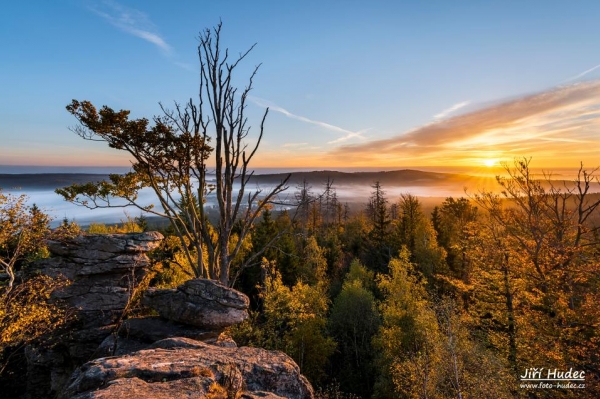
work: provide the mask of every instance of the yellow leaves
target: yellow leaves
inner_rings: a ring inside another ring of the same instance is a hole
[[[307,242],[303,252],[303,259],[298,269],[298,278],[303,281],[312,285],[319,283],[322,284],[326,284],[327,262],[324,254],[324,250],[319,246],[314,236],[310,236],[307,240]]]
[[[265,285],[265,289],[262,295],[264,302],[264,311],[267,315],[274,316],[282,316],[287,319],[289,324],[293,325],[309,319],[325,317],[327,311],[329,306],[329,301],[325,292],[318,287],[299,282],[291,289],[285,286],[282,281],[280,273],[264,258],[262,262],[267,262],[265,267],[271,267],[271,271],[266,280]]]
[[[120,233],[118,234],[133,233],[139,233],[143,231],[142,227],[136,222],[135,218],[133,218],[126,214],[126,219],[121,219],[121,224],[112,225],[108,225],[108,226],[103,223],[90,223],[88,229],[88,233],[93,234],[113,234]]]
[[[44,334],[57,328],[67,321],[67,313],[64,308],[47,302],[51,292],[55,289],[67,283],[65,280],[55,279],[45,276],[37,276],[37,277],[15,286],[11,292],[3,295],[0,299],[0,350],[22,342],[28,342],[39,337]]]
[[[461,294],[466,294],[472,292],[476,287],[472,284],[468,284],[460,279],[454,278],[450,276],[446,276],[439,273],[436,277],[438,281],[447,283],[450,288],[451,286],[451,292],[455,292]]]
[[[9,286],[13,283],[15,268],[19,267],[19,263],[29,258],[33,259],[43,257],[44,239],[49,234],[49,217],[42,212],[34,205],[30,207],[26,205],[27,197],[23,195],[17,197],[9,194],[3,194],[0,189],[0,270],[4,270],[11,278],[9,282]]]
[[[300,366],[303,373],[307,375],[315,381],[323,375],[323,367],[328,356],[333,352],[335,345],[332,339],[325,335],[326,314],[329,306],[329,301],[322,285],[310,285],[300,282],[294,285],[291,289],[283,284],[281,274],[276,270],[274,262],[270,262],[263,257],[263,267],[267,273],[263,292],[260,294],[263,301],[263,314],[266,322],[261,326],[263,342],[262,346],[272,349],[284,350],[296,360]]]

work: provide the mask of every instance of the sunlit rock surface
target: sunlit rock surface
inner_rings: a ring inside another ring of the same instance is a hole
[[[61,397],[65,399],[102,398],[201,398],[206,396],[214,382],[230,392],[245,392],[246,397],[286,398],[301,399],[313,397],[313,390],[307,380],[302,376],[296,363],[288,356],[280,352],[248,347],[232,348],[225,348],[185,338],[171,338],[154,343],[150,348],[119,357],[100,358],[85,364],[74,373]]]

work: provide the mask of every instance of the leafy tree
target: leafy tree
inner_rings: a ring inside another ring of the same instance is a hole
[[[461,279],[455,286],[456,290],[464,295],[466,290],[472,303],[468,308],[468,313],[476,319],[472,320],[473,326],[485,334],[484,340],[507,359],[516,376],[519,370],[517,359],[518,346],[523,345],[520,335],[527,336],[527,321],[528,313],[525,308],[521,294],[525,289],[526,274],[521,259],[511,246],[504,230],[499,224],[492,219],[487,217],[481,221],[486,225],[473,240],[469,247],[467,256],[473,261],[473,277],[469,284],[462,284]]]
[[[468,251],[468,246],[473,240],[471,239],[476,232],[478,212],[476,208],[468,198],[462,198],[456,199],[450,196],[438,207],[434,208],[432,219],[437,235],[439,245],[443,247],[447,254],[447,262],[454,276],[461,279],[465,282],[469,281],[471,268],[470,261],[467,255]]]
[[[67,200],[91,208],[134,206],[143,211],[168,218],[196,275],[219,280],[225,284],[230,283],[230,269],[254,223],[264,208],[286,189],[287,178],[266,193],[260,191],[248,192],[247,185],[252,174],[248,167],[261,142],[268,109],[263,116],[256,144],[250,148],[244,141],[250,130],[245,112],[247,101],[258,66],[251,72],[248,85],[240,91],[233,85],[236,69],[254,47],[230,60],[228,50],[221,47],[221,22],[213,29],[207,29],[199,36],[200,81],[198,105],[191,100],[184,106],[176,103],[174,111],[161,106],[164,115],[155,117],[152,126],[146,118],[130,120],[128,110],[115,111],[105,105],[98,111],[89,101],[74,101],[66,108],[80,123],[73,131],[86,140],[104,141],[112,148],[128,152],[133,159],[131,172],[124,175],[110,175],[110,180],[94,184],[73,185],[56,191]],[[218,211],[217,223],[212,228],[205,206],[210,194],[214,194]],[[143,188],[150,188],[155,194],[159,207],[142,204],[137,195]],[[194,201],[179,201],[180,198],[196,198],[200,206],[196,206]],[[208,173],[215,173],[215,182],[211,183],[207,177]],[[124,199],[125,203],[114,203],[114,197]],[[256,257],[245,261],[251,262],[261,257],[257,252]],[[239,223],[234,237],[235,223]]]
[[[68,311],[66,307],[55,301],[49,302],[50,294],[56,289],[68,283],[65,279],[54,279],[47,276],[39,275],[14,285],[13,290],[4,292],[0,297],[0,386],[3,390],[3,394],[11,396],[11,389],[23,382],[23,376],[20,372],[20,365],[25,363],[24,349],[26,345],[36,342],[44,342],[51,332],[55,332],[67,324],[72,319],[72,313]],[[23,392],[16,392],[12,394],[20,394]]]
[[[373,273],[369,271],[356,260],[352,264],[341,291],[334,301],[329,320],[329,325],[332,336],[338,344],[338,349],[333,360],[333,377],[339,382],[345,390],[366,397],[370,396],[375,377],[374,358],[374,352],[371,342],[373,337],[377,331],[379,323],[379,317],[374,296],[370,290],[374,284],[374,278]]]
[[[429,297],[424,286],[410,261],[408,252],[404,248],[399,257],[390,260],[390,275],[379,276],[378,285],[384,296],[381,306],[382,324],[374,341],[375,346],[379,349],[380,377],[375,387],[375,398],[447,398],[488,397],[507,398],[512,397],[510,389],[514,387],[514,379],[510,377],[504,364],[495,355],[478,344],[469,333],[468,326],[452,300],[445,299],[434,303]]]
[[[398,258],[393,258],[389,265],[389,274],[380,275],[377,284],[385,298],[380,305],[380,311],[382,318],[382,324],[373,342],[379,353],[378,359],[380,374],[375,386],[375,398],[420,397],[431,397],[435,391],[440,377],[439,370],[436,366],[440,360],[440,345],[439,334],[435,312],[428,304],[425,287],[409,258],[409,252],[405,247],[400,253]]]
[[[120,224],[110,225],[108,226],[103,223],[90,223],[87,232],[91,234],[116,234],[135,233],[144,232],[143,227],[138,224],[137,218],[133,218],[126,214],[126,219],[121,219]]]
[[[49,218],[34,205],[30,207],[26,205],[27,198],[24,194],[18,197],[10,194],[4,194],[0,189],[0,270],[7,274],[8,280],[6,290],[10,291],[15,283],[17,269],[22,262],[43,256],[45,248],[43,240],[49,233]]]
[[[192,266],[189,262],[187,257],[181,248],[181,243],[176,236],[167,234],[161,244],[153,253],[153,257],[158,260],[153,268],[154,274],[151,284],[155,287],[162,288],[174,288],[182,284],[189,279],[194,277],[194,272]]]
[[[441,343],[440,372],[443,377],[437,388],[440,397],[455,398],[464,398],[468,397],[479,398],[510,398],[514,397],[511,391],[515,391],[517,379],[511,376],[507,367],[494,353],[484,348],[473,339],[469,332],[466,316],[459,312],[454,301],[446,297],[434,305],[438,317],[439,337]]]
[[[60,225],[53,230],[50,237],[54,240],[61,241],[69,238],[73,238],[81,234],[81,227],[74,221],[70,221],[65,217]]]
[[[327,286],[327,261],[323,249],[319,246],[315,237],[311,235],[307,240],[303,252],[303,258],[301,263],[298,267],[298,281],[301,281],[310,285],[320,285]]]
[[[318,384],[325,376],[325,367],[329,356],[334,352],[335,342],[325,334],[326,316],[329,306],[329,301],[322,286],[311,286],[301,282],[294,285],[291,289],[283,284],[281,277],[274,266],[265,261],[264,265],[266,274],[265,283],[262,294],[263,300],[263,321],[257,326],[252,327],[244,326],[237,328],[250,333],[253,338],[249,343],[269,349],[283,350],[297,362],[301,370],[313,383]]]
[[[376,282],[375,273],[363,266],[359,260],[356,258],[351,261],[349,270],[345,277],[345,282],[350,282],[359,281],[361,286],[370,292],[375,292],[376,288]]]
[[[0,382],[2,389],[20,385],[16,380],[23,377],[19,373],[19,365],[24,363],[24,346],[41,339],[48,333],[55,330],[67,322],[68,316],[66,309],[56,302],[47,303],[53,290],[66,284],[66,279],[53,279],[47,276],[31,276],[26,267],[31,261],[48,256],[45,239],[50,237],[56,240],[67,236],[68,230],[73,230],[70,225],[51,233],[49,227],[50,218],[35,205],[26,206],[27,196],[17,196],[0,192],[0,268],[5,274],[7,281],[0,288]],[[3,390],[5,394],[11,396],[11,391]]]
[[[598,336],[593,326],[597,326],[600,319],[598,313],[590,308],[588,302],[597,296],[597,283],[600,277],[597,267],[597,256],[598,240],[594,223],[600,204],[600,200],[590,194],[591,184],[595,180],[594,171],[588,172],[581,167],[575,182],[556,185],[547,174],[542,180],[532,174],[529,159],[517,159],[511,168],[506,164],[507,177],[497,179],[503,190],[500,196],[485,192],[474,197],[477,203],[488,212],[490,218],[498,228],[503,238],[498,247],[503,248],[497,264],[503,278],[510,277],[510,296],[506,296],[507,311],[511,306],[514,317],[508,320],[508,326],[515,322],[515,342],[509,341],[510,349],[509,354],[517,365],[529,365],[533,361],[540,363],[550,363],[558,367],[577,365],[588,370],[589,375],[598,375],[597,369],[592,366],[598,358],[591,354],[599,353]]]

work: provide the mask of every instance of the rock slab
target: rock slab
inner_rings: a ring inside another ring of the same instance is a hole
[[[228,288],[213,280],[201,279],[194,279],[186,282],[175,289],[148,289],[144,295],[141,303],[156,310],[160,316],[170,320],[206,329],[221,330],[231,325],[239,323],[248,318],[249,298],[235,290]]]
[[[73,374],[67,388],[59,398],[64,399],[103,398],[201,398],[206,397],[215,382],[231,392],[238,392],[248,398],[274,398],[309,399],[314,397],[311,385],[300,373],[299,367],[290,357],[280,352],[248,347],[232,348],[224,348],[185,338],[169,338],[155,343],[150,348],[119,357],[110,357],[97,359],[85,364]]]

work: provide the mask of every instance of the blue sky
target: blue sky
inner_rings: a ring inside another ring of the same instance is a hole
[[[0,14],[0,143],[0,165],[127,165],[127,157],[98,143],[84,141],[67,129],[76,122],[64,109],[71,99],[90,100],[96,105],[131,110],[134,117],[150,117],[160,112],[157,102],[187,101],[198,90],[197,33],[223,20],[223,43],[235,54],[258,42],[240,71],[248,74],[254,66],[262,62],[248,112],[255,129],[264,106],[272,107],[255,167],[394,167],[430,165],[471,166],[490,165],[519,156],[532,156],[539,166],[577,166],[581,160],[592,167],[600,164],[597,154],[600,142],[600,35],[600,1],[409,2],[401,1],[77,1],[60,0],[7,3]]]

